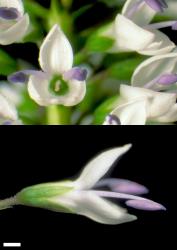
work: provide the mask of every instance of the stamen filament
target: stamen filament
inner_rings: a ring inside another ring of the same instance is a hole
[[[102,197],[113,198],[121,199],[130,200],[149,200],[138,196],[126,194],[122,193],[114,192],[107,191],[93,190],[91,191],[93,192],[97,195]]]
[[[169,27],[173,27],[177,22],[176,20],[172,20],[174,21],[168,21],[156,23],[150,24],[145,26],[144,28],[149,29],[160,29]]]

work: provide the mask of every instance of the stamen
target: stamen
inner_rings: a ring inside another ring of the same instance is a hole
[[[28,81],[28,77],[24,72],[20,71],[18,72],[16,72],[8,76],[8,78],[7,78],[10,83],[27,83]]]
[[[0,7],[0,18],[2,18],[8,20],[14,20],[19,18],[20,17],[20,13],[16,8]]]
[[[164,12],[162,11],[166,8],[168,8],[168,6],[164,0],[144,0],[146,3],[148,5],[154,10],[157,12]]]
[[[65,71],[64,78],[67,80],[72,80],[85,81],[87,77],[87,70],[79,67],[75,67],[70,70],[66,72]]]
[[[158,84],[166,86],[165,85],[167,86],[177,83],[177,74],[165,74],[160,76],[159,76],[155,78],[151,81],[145,84],[144,87],[145,88],[149,89],[153,89],[153,87],[154,87]]]
[[[105,120],[104,125],[121,125],[121,122],[119,118],[115,115],[109,114],[110,115],[106,116]]]
[[[48,74],[41,71],[33,70],[21,70],[23,71],[19,71],[12,74],[7,77],[8,81],[11,83],[27,83],[30,75],[34,75],[44,79],[49,77]]]
[[[126,194],[117,193],[113,192],[103,191],[91,191],[95,194],[102,197],[111,198],[123,199],[128,200],[126,203],[126,205],[139,209],[144,210],[166,210],[166,208],[162,205],[153,201],[140,197],[132,195]]]
[[[95,188],[103,187],[107,187],[112,190],[110,191],[116,192],[130,194],[135,194],[137,195],[144,194],[148,193],[148,189],[144,186],[135,182],[124,179],[114,178],[107,178],[109,179],[104,179],[99,181],[96,185]]]
[[[137,209],[144,210],[152,211],[161,210],[166,210],[166,208],[160,204],[149,200],[143,200],[145,201],[139,200],[129,200],[125,202],[127,206]]]
[[[171,85],[177,83],[177,74],[165,74],[160,77],[159,78],[157,82],[158,84],[165,85]]]
[[[171,21],[169,21],[156,23],[150,24],[144,27],[144,28],[149,29],[160,29],[170,27],[173,29],[171,30],[177,30],[177,21],[175,20]]]

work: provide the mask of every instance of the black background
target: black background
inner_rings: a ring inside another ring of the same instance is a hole
[[[149,188],[150,192],[147,197],[166,206],[167,211],[151,212],[143,212],[133,209],[129,209],[130,212],[138,216],[138,220],[134,222],[114,226],[98,224],[84,217],[75,215],[58,213],[35,208],[17,206],[12,209],[0,211],[0,245],[4,241],[10,242],[17,241],[22,242],[23,249],[35,247],[44,247],[48,246],[49,249],[73,248],[82,249],[93,249],[97,247],[108,249],[133,248],[144,249],[145,247],[158,248],[166,246],[170,250],[174,242],[173,233],[173,226],[176,222],[176,176],[175,172],[176,164],[176,148],[173,144],[176,140],[176,126],[125,126],[121,127],[117,126],[71,126],[31,127],[25,126],[23,127],[2,127],[1,132],[1,144],[0,149],[1,155],[0,198],[5,198],[13,195],[21,189],[27,186],[39,183],[59,180],[75,176],[82,168],[89,159],[99,152],[105,149],[129,143],[133,143],[133,147],[118,163],[112,174],[113,177],[126,178],[143,184]]]

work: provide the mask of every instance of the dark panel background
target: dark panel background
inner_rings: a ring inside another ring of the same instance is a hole
[[[128,127],[106,126],[86,126],[34,127],[3,127],[1,130],[1,144],[0,146],[1,158],[0,191],[0,198],[5,198],[14,194],[22,188],[26,186],[43,182],[54,181],[63,179],[75,176],[89,159],[102,150],[127,143],[133,143],[133,147],[120,161],[112,174],[114,177],[127,178],[146,185],[151,191],[148,197],[167,206],[167,212],[143,212],[129,208],[130,212],[138,215],[138,220],[130,223],[114,226],[109,226],[98,224],[86,218],[74,215],[57,213],[41,209],[25,207],[16,207],[8,210],[0,211],[0,244],[4,241],[21,241],[25,250],[28,247],[49,247],[49,249],[74,248],[81,249],[90,248],[94,249],[96,243],[99,248],[117,249],[124,248],[133,248],[144,249],[144,247],[160,248],[162,246],[167,246],[169,250],[173,243],[173,226],[176,222],[176,176],[175,172],[176,164],[176,148],[173,144],[176,140],[176,126],[145,126],[140,127],[132,126]]]

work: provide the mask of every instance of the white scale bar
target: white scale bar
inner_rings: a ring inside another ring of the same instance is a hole
[[[3,243],[3,247],[21,247],[21,243]]]

